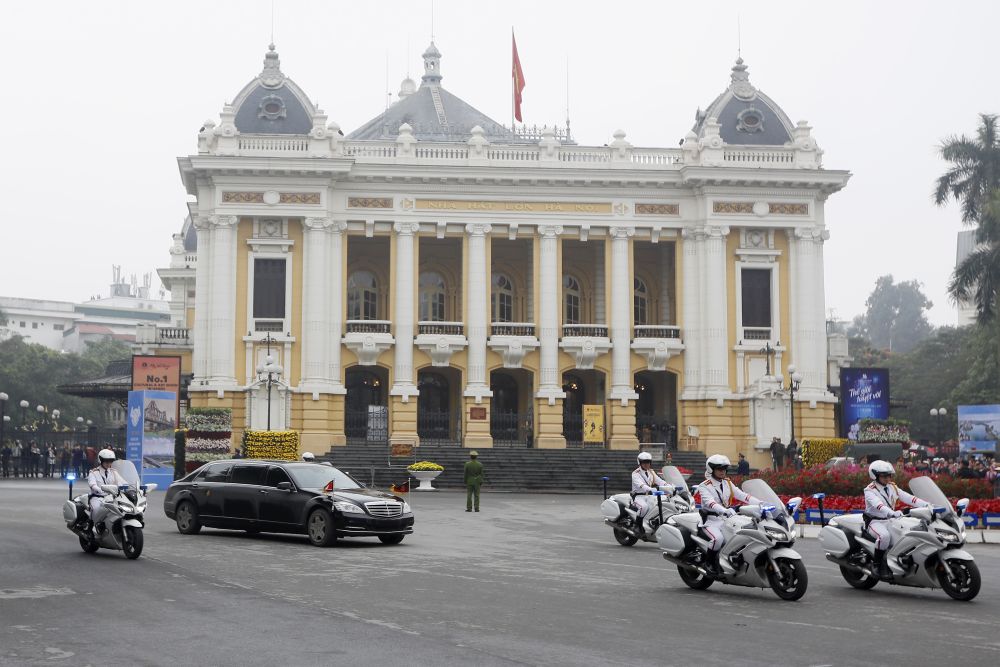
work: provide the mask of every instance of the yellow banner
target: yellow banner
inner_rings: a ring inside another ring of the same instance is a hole
[[[604,405],[583,405],[583,442],[605,442],[605,436]]]
[[[549,201],[502,201],[468,200],[417,199],[414,206],[418,210],[513,212],[560,213],[607,214],[612,213],[612,206],[610,202],[571,202]]]

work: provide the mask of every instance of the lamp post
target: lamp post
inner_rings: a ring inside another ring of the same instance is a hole
[[[787,388],[790,393],[791,429],[791,441],[795,441],[795,432],[794,423],[795,419],[794,412],[794,401],[795,393],[799,388],[802,378],[801,374],[797,372],[794,365],[788,365],[789,379],[789,383]]]
[[[282,372],[281,366],[275,363],[274,357],[271,354],[271,343],[276,342],[269,333],[263,340],[266,345],[266,355],[263,364],[257,367],[258,380],[267,384],[267,415],[266,430],[271,431],[271,409],[272,387],[276,378],[280,376]]]
[[[6,424],[9,420],[9,418],[5,413],[5,408],[6,402],[9,398],[8,394],[0,391],[0,448],[2,448],[5,443],[4,433]]]
[[[76,421],[76,426],[74,429],[74,442],[80,437],[77,433],[77,429],[82,430],[84,425],[84,417],[78,416],[75,421]]]
[[[23,432],[25,425],[25,416],[26,410],[30,405],[27,400],[21,400],[19,404],[21,411],[21,428]]]
[[[938,445],[940,446],[941,442],[941,421],[943,417],[947,416],[948,412],[946,408],[941,407],[939,408],[934,408],[930,409],[930,414],[933,419],[934,417],[935,428]]]

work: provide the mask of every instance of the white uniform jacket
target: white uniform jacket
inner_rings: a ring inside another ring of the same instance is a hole
[[[109,484],[113,484],[117,486],[126,485],[129,483],[113,468],[105,470],[102,465],[91,470],[88,476],[88,483],[90,487],[92,496],[104,496],[105,492],[101,488],[102,485]]]
[[[647,494],[658,489],[661,486],[667,483],[652,470],[643,470],[641,466],[632,472],[632,493],[637,494]],[[641,516],[645,516],[648,512],[655,504],[642,495],[637,495],[634,500]]]
[[[865,505],[865,513],[876,519],[889,519],[895,511],[897,504],[901,502],[911,507],[927,507],[931,504],[900,489],[892,482],[885,486],[880,485],[876,482],[872,482],[864,489]]]
[[[721,480],[707,479],[697,487],[701,502],[701,508],[716,515],[725,514],[727,509],[731,507],[734,500],[747,504],[761,504],[760,500],[746,493],[732,482],[728,477]]]

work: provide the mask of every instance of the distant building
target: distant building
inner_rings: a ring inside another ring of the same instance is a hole
[[[957,236],[956,268],[974,249],[976,245],[975,239],[976,229],[969,229],[971,230],[960,231]],[[976,319],[976,309],[973,303],[965,301],[960,301],[957,305],[957,323],[960,327],[975,323]]]

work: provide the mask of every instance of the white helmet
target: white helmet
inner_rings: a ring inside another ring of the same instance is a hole
[[[101,450],[98,454],[98,458],[100,462],[108,461],[112,461],[116,460],[116,456],[112,449],[106,448]]]
[[[309,452],[304,452],[302,455],[302,460],[305,461],[309,462],[313,462],[315,461],[315,457],[313,453]]]
[[[652,463],[652,455],[647,452],[640,452],[637,457],[637,463],[641,466],[643,462]]]
[[[709,457],[706,461],[706,478],[712,477],[714,469],[720,469],[727,470],[731,465],[730,459],[724,455],[716,454]]]
[[[880,460],[876,460],[869,465],[869,476],[872,480],[876,480],[878,475],[883,474],[887,474],[891,476],[895,475],[895,469],[888,461]]]

